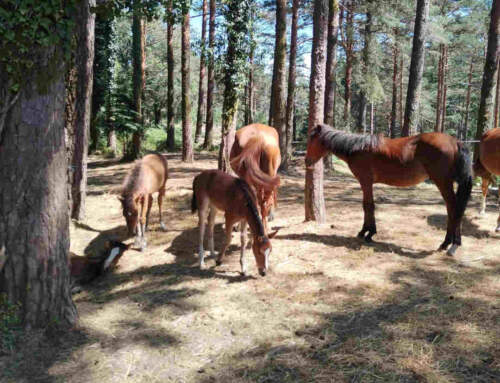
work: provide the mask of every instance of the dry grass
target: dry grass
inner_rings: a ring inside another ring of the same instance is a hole
[[[169,155],[171,178],[168,182],[166,210],[168,232],[159,231],[157,207],[153,205],[153,217],[148,250],[143,253],[130,251],[121,259],[119,268],[74,297],[80,313],[80,326],[68,334],[55,332],[29,337],[15,354],[0,357],[0,379],[9,382],[59,381],[82,382],[470,382],[500,382],[500,278],[500,235],[493,233],[497,211],[492,198],[485,217],[477,217],[479,193],[476,189],[463,228],[463,246],[453,259],[435,250],[444,238],[445,207],[436,188],[429,184],[407,189],[376,186],[378,231],[375,244],[369,246],[354,237],[362,225],[361,193],[358,184],[343,165],[338,165],[335,174],[328,176],[325,185],[328,222],[322,225],[303,222],[303,174],[301,160],[290,174],[282,177],[278,209],[272,226],[281,228],[273,242],[272,273],[264,278],[259,277],[249,251],[250,278],[239,277],[238,240],[233,237],[232,253],[222,267],[199,271],[196,266],[197,218],[189,213],[192,177],[200,171],[216,166],[215,157],[205,154],[191,166],[180,163],[178,155]],[[119,186],[129,165],[94,158],[90,167],[88,208],[89,216],[84,224],[73,225],[71,231],[72,251],[78,254],[98,251],[106,239],[123,237],[125,230],[118,200],[111,192]],[[222,232],[220,224],[216,227],[216,246],[221,247]]]

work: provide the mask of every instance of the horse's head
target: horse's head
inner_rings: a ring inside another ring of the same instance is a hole
[[[261,276],[265,276],[269,265],[269,257],[272,250],[272,246],[270,240],[272,238],[276,235],[277,231],[276,231],[266,236],[254,236],[252,247],[253,252],[256,260],[258,271]]]
[[[328,149],[324,146],[320,139],[321,134],[324,126],[320,124],[316,125],[309,134],[309,139],[308,139],[306,156],[305,161],[307,168],[313,165],[317,162],[328,153]]]
[[[129,236],[136,234],[136,230],[138,219],[138,213],[137,202],[140,197],[135,197],[129,196],[125,197],[120,195],[119,199],[122,205],[123,213],[124,218],[125,216]]]

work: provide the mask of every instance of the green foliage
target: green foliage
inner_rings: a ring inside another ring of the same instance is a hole
[[[38,85],[44,85],[50,81],[55,72],[51,65],[53,59],[59,55],[63,55],[67,59],[70,51],[74,25],[72,18],[75,8],[76,0],[1,0],[0,5],[0,71],[4,70],[7,74],[9,83],[10,91],[14,93],[20,89],[32,73],[36,73]],[[43,49],[54,46],[48,61],[44,63],[47,68],[39,68],[36,54]]]
[[[12,353],[18,335],[21,329],[21,325],[20,312],[21,308],[19,304],[13,304],[8,301],[6,294],[1,293],[0,296],[0,355],[5,354]]]

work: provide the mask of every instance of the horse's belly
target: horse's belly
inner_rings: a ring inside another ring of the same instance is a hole
[[[386,162],[383,167],[379,166],[375,172],[374,183],[383,183],[391,186],[404,187],[413,186],[426,180],[428,176],[423,166],[419,162],[414,162],[404,165],[398,162]]]

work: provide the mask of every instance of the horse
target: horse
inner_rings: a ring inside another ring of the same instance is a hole
[[[152,197],[152,193],[158,192],[159,221],[161,230],[166,230],[166,227],[162,220],[162,201],[165,194],[165,185],[168,178],[168,166],[166,158],[160,154],[154,153],[145,156],[136,162],[123,183],[121,196],[119,198],[122,205],[123,215],[125,217],[129,236],[136,235],[134,245],[142,251],[147,247],[147,241],[145,235],[149,222],[149,216],[153,201]]]
[[[217,210],[224,211],[225,215],[225,241],[222,250],[216,260],[216,265],[219,266],[231,241],[233,226],[240,221],[240,232],[241,244],[240,257],[241,275],[246,276],[245,248],[246,242],[246,228],[248,223],[253,239],[252,247],[259,274],[265,276],[269,266],[269,258],[272,248],[270,240],[276,235],[277,231],[267,236],[256,206],[256,197],[251,187],[243,180],[218,170],[208,170],[202,172],[193,179],[193,193],[191,205],[192,214],[198,211],[199,221],[199,263],[200,269],[205,269],[203,244],[206,222],[208,217],[208,241],[211,255],[215,256],[213,233],[215,219]]]
[[[126,245],[120,242],[114,241],[107,241],[105,244],[105,250],[103,253],[96,256],[92,255],[80,256],[70,253],[70,269],[72,292],[79,292],[79,285],[88,283],[92,281],[96,278],[115,266],[118,262],[126,250],[130,249],[130,245]]]
[[[277,205],[277,191],[280,181],[277,172],[281,162],[281,157],[279,145],[279,139],[277,131],[272,127],[261,124],[253,124],[240,128],[235,135],[235,140],[230,152],[230,161],[231,167],[236,174],[250,185],[255,188],[265,231],[268,232],[268,217],[272,208]]]
[[[482,193],[481,214],[485,214],[486,202],[486,198],[488,191],[488,187],[490,183],[496,183],[495,175],[500,175],[500,128],[495,128],[484,133],[479,144],[479,155],[473,166],[475,175],[482,177]],[[500,212],[497,222],[496,232],[500,232]],[[499,189],[498,194],[499,206],[500,208],[500,186]]]
[[[374,212],[375,208],[373,197],[373,183],[380,183],[400,187],[414,186],[430,178],[438,188],[446,204],[448,217],[446,237],[438,250],[446,250],[451,243],[452,245],[447,252],[452,257],[461,243],[461,223],[472,189],[472,173],[470,156],[467,149],[453,137],[442,133],[425,133],[414,136],[391,139],[378,135],[361,135],[342,132],[320,123],[310,132],[305,161],[308,168],[330,152],[346,162],[362,188],[363,196],[364,222],[358,237],[370,243],[376,231],[376,225]],[[459,184],[455,195],[453,187],[453,181]]]

